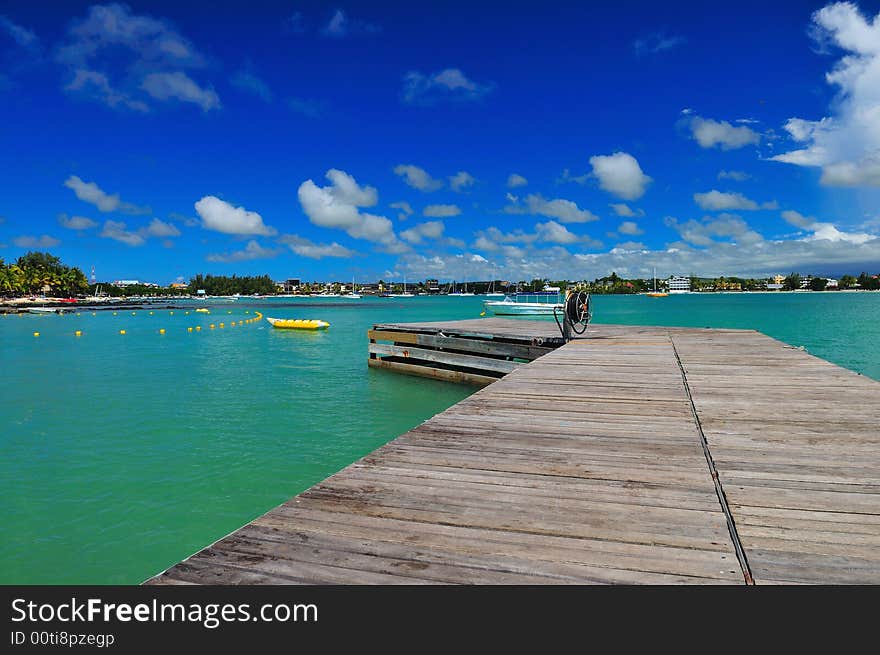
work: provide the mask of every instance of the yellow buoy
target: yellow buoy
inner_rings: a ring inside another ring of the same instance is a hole
[[[215,325],[214,324],[210,324],[210,329],[215,329]]]
[[[186,310],[185,315],[189,315],[189,313],[191,312],[187,311]]]
[[[201,329],[201,326],[196,326],[195,330],[198,331],[202,330]]]
[[[187,330],[188,332],[192,332],[193,330],[193,328],[192,327],[188,327]]]
[[[231,314],[232,314],[232,311],[229,311],[226,313]]]
[[[135,314],[136,316],[136,312],[133,311],[133,312],[130,313],[134,316]]]
[[[78,330],[74,333],[76,337],[80,337],[82,334],[82,332]]]
[[[120,335],[124,335],[126,334],[126,330],[122,329],[124,330],[120,330],[119,333]]]
[[[149,315],[153,315],[154,313],[155,312],[151,311],[150,310]]]
[[[245,310],[245,312],[243,313],[248,314],[249,312],[249,310]]]
[[[219,322],[219,327],[222,328],[224,328],[224,324],[222,321],[220,324]]]
[[[113,314],[115,317],[117,314],[117,312],[114,311]]]
[[[172,315],[175,313],[172,311],[170,311],[170,315]]]
[[[162,329],[160,329],[159,332],[161,335],[164,335],[166,331],[164,328]]]
[[[35,337],[39,337],[40,335],[40,333],[38,332],[34,332],[33,335]]]
[[[92,315],[95,316],[96,314],[96,312],[92,312]]]

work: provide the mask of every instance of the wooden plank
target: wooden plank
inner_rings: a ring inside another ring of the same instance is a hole
[[[376,325],[368,337],[388,344],[371,344],[369,366],[485,385],[483,389],[157,577],[149,583],[514,584],[622,583],[699,584],[744,582],[731,534],[735,535],[757,584],[880,583],[880,410],[876,400],[879,384],[753,331],[592,325],[584,336],[561,347],[554,322],[493,319]],[[423,359],[424,367],[404,361],[403,352],[446,359],[446,365],[481,369],[488,363],[505,367],[484,376],[443,369],[438,360]],[[728,525],[707,462],[714,464],[734,525]],[[535,360],[520,366],[501,357]]]
[[[388,370],[404,374],[431,378],[451,382],[482,386],[490,384],[498,379],[494,377],[438,368],[415,365],[384,359],[371,359],[367,361],[370,367]]]
[[[443,364],[453,366],[465,367],[485,371],[490,371],[500,373],[507,373],[520,366],[518,362],[503,360],[480,356],[455,353],[408,346],[399,346],[391,344],[369,343],[369,354],[387,355],[409,359]]]
[[[506,342],[498,339],[470,339],[440,335],[414,333],[380,330],[368,330],[368,338],[373,341],[391,341],[398,344],[408,344],[427,347],[469,352],[471,353],[525,359],[531,361],[547,353],[552,352],[553,348]]]

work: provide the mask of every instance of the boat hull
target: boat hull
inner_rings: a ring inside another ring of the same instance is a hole
[[[330,324],[325,321],[310,319],[279,319],[268,317],[266,319],[274,328],[281,329],[304,330],[323,330],[328,328]]]
[[[484,307],[495,315],[536,315],[551,316],[554,314],[554,310],[561,311],[564,305],[560,304],[540,303],[523,303],[485,302]]]

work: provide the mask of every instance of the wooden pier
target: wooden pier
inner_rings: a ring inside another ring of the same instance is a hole
[[[147,582],[151,584],[446,584],[694,583],[699,584],[880,583],[880,384],[753,331],[593,325],[582,337],[562,346],[553,322],[488,319],[439,323],[377,325],[370,334],[371,365],[407,372],[407,366],[445,370],[439,377],[490,385]],[[473,358],[450,361],[432,351]]]

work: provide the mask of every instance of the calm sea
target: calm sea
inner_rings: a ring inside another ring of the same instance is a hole
[[[482,310],[480,297],[426,298],[242,301],[214,307],[211,315],[162,310],[56,316],[0,317],[0,515],[4,535],[0,543],[0,583],[136,584],[233,530],[471,393],[472,388],[367,369],[366,332],[373,323],[476,318]],[[595,296],[594,322],[612,323],[752,328],[868,376],[880,379],[880,293],[683,295],[664,298]],[[264,323],[229,326],[251,317],[256,309],[269,316],[325,319],[332,328],[318,333],[277,331]]]

